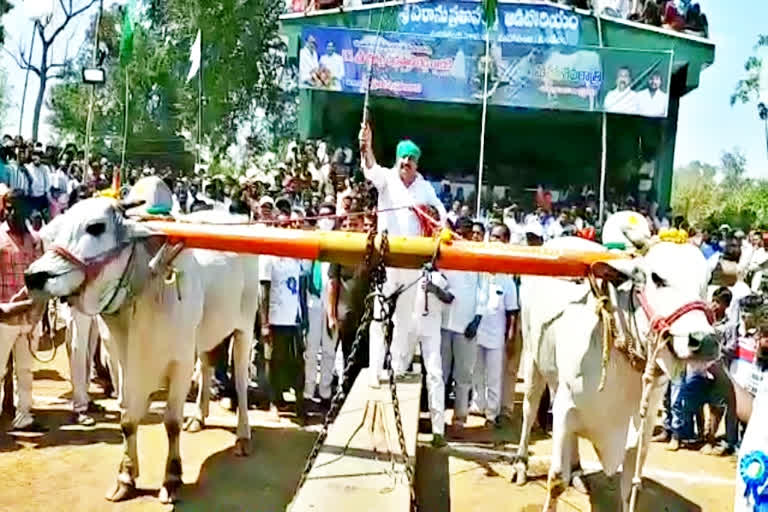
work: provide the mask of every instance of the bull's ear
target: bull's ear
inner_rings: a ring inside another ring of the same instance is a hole
[[[592,264],[591,269],[596,278],[607,280],[617,286],[631,279],[637,285],[641,286],[645,284],[646,279],[645,274],[639,265],[637,260],[631,259],[618,259],[616,260],[603,261]]]
[[[146,238],[157,235],[158,233],[149,229],[148,227],[139,222],[134,221],[130,220],[126,220],[123,224],[125,230],[126,238],[131,240],[136,239],[141,239]]]

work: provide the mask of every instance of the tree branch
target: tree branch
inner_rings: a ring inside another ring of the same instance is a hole
[[[35,66],[31,65],[28,61],[24,60],[23,56],[20,58],[23,60],[19,60],[19,58],[4,47],[3,49],[15,62],[20,69],[25,70],[29,69],[39,76],[40,76],[40,70]]]
[[[89,0],[87,4],[77,10],[73,11],[72,0],[69,3],[69,9],[66,8],[64,4],[64,0],[59,0],[60,4],[65,15],[65,19],[62,23],[51,35],[46,41],[44,38],[44,42],[50,45],[60,33],[64,30],[71,20],[87,10],[94,5],[95,5],[98,0]]]

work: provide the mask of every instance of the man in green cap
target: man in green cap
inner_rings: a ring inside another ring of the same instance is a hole
[[[434,188],[418,172],[421,151],[415,143],[409,140],[403,140],[398,144],[396,152],[397,159],[394,168],[390,169],[379,166],[373,153],[372,132],[370,124],[364,124],[360,132],[359,139],[361,155],[361,164],[365,177],[372,182],[378,192],[378,232],[387,230],[390,236],[423,236],[426,228],[440,228],[446,224],[447,213]],[[416,339],[408,335],[416,330],[412,324],[417,287],[409,285],[419,278],[419,270],[388,268],[384,294],[391,294],[400,284],[407,287],[399,297],[394,315],[394,329],[391,349],[393,369],[398,376],[404,374],[410,365]],[[371,324],[370,337],[369,370],[371,387],[378,387],[384,358],[384,334],[380,321]],[[433,207],[439,218],[431,220],[425,215]],[[441,368],[426,368],[429,374],[443,373]]]

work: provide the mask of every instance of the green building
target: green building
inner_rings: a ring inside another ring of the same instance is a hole
[[[512,27],[505,30],[527,48],[538,44],[604,48],[606,52],[622,50],[635,55],[665,51],[672,58],[663,74],[663,89],[669,96],[667,116],[659,118],[607,113],[606,190],[622,194],[658,202],[663,209],[669,205],[680,98],[698,87],[702,71],[714,61],[715,45],[700,37],[606,16],[600,22],[591,12],[564,8],[560,4],[499,2],[498,18]],[[483,187],[510,187],[517,194],[542,184],[556,191],[588,184],[596,191],[600,178],[602,150],[602,113],[600,109],[580,110],[490,104],[487,111]],[[371,92],[369,109],[374,127],[376,154],[385,165],[394,160],[394,146],[403,136],[415,140],[424,150],[420,167],[428,179],[468,183],[473,191],[477,184],[482,114],[482,102],[427,101],[383,96]],[[448,27],[470,19],[453,16],[462,8],[480,12],[481,6],[478,2],[382,2],[355,8],[322,10],[306,14],[286,14],[281,19],[281,32],[288,42],[288,56],[297,64],[308,29],[340,29],[370,31],[369,34],[411,37],[437,36],[433,28],[443,22]],[[301,138],[325,138],[336,144],[354,146],[362,115],[364,93],[304,88],[300,89],[299,128]],[[475,20],[469,31],[456,36],[484,46],[484,31]],[[556,38],[539,26],[557,14],[564,29],[556,32]],[[604,81],[613,83],[616,71],[603,64]],[[438,36],[448,39],[452,30],[447,30]],[[644,87],[649,75],[643,75],[640,87]],[[484,200],[491,189],[484,188]],[[513,27],[520,27],[520,38]]]

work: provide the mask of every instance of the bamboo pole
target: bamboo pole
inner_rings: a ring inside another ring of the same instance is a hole
[[[124,127],[124,135],[123,140],[121,160],[121,164],[120,169],[124,169],[126,156],[128,133],[129,125],[129,77],[128,66],[126,66],[125,75],[125,104]]]
[[[594,251],[570,251],[492,243],[453,241],[440,243],[434,238],[391,236],[389,240],[389,252],[385,262],[388,267],[419,268],[438,252],[436,263],[442,269],[473,271],[491,271],[502,273],[572,277],[585,277],[594,262],[625,258],[622,254]],[[368,234],[360,233],[311,231],[271,228],[255,225],[228,225],[198,224],[162,221],[148,221],[141,224],[151,229],[168,236],[170,243],[183,242],[185,247],[253,254],[264,254],[301,259],[326,261],[350,265],[360,264],[366,254]],[[381,240],[377,237],[377,247]]]
[[[481,207],[483,183],[484,165],[485,138],[487,114],[488,92],[488,81],[490,54],[490,43],[489,28],[485,29],[485,63],[484,78],[483,99],[481,129],[480,148],[479,161],[477,197],[476,213],[476,217],[479,218],[481,214]]]

